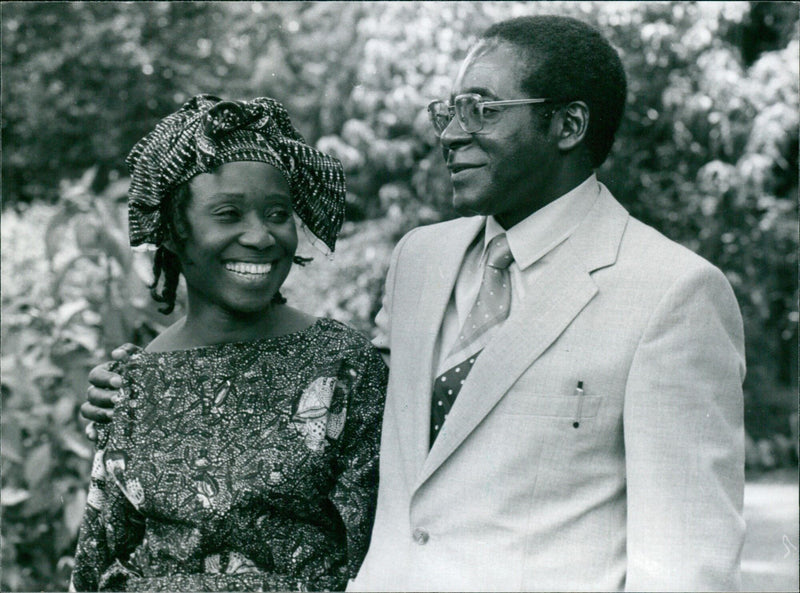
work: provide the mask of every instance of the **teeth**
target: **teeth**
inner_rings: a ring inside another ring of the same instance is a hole
[[[254,274],[263,275],[268,274],[271,270],[272,264],[259,264],[244,262],[230,262],[225,264],[225,268],[230,271],[243,274]]]

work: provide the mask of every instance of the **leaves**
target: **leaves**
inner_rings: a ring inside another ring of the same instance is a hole
[[[17,463],[23,462],[23,451],[22,436],[20,427],[10,422],[3,422],[0,428],[0,456]]]
[[[76,536],[83,516],[87,495],[85,490],[81,489],[75,491],[69,496],[67,501],[64,506],[64,523],[71,538]]]
[[[60,183],[63,199],[54,205],[30,207],[22,217],[11,211],[2,217],[3,314],[1,320],[3,343],[2,372],[3,407],[2,426],[2,504],[4,508],[4,535],[15,554],[24,559],[24,571],[3,570],[3,589],[24,581],[23,590],[64,590],[84,503],[93,448],[84,435],[76,410],[85,398],[88,370],[106,356],[108,349],[123,342],[146,342],[170,320],[156,312],[148,297],[144,270],[150,268],[128,250],[119,184],[98,195],[89,186],[90,174],[79,180]],[[51,233],[56,239],[48,243],[44,238]]]
[[[29,499],[31,494],[27,490],[18,488],[3,488],[0,491],[0,505],[4,506],[15,506]]]
[[[85,439],[82,435],[78,435],[67,432],[61,435],[61,440],[64,448],[74,453],[82,459],[88,460],[92,460],[93,451],[90,445],[88,445]]]
[[[27,457],[24,463],[24,477],[29,489],[36,489],[50,472],[52,464],[52,455],[50,443],[45,443],[36,447]]]
[[[331,261],[301,242],[300,254],[315,257],[311,265],[294,269],[282,291],[293,305],[317,315],[330,316],[372,334],[391,250],[406,230],[452,216],[450,180],[424,110],[428,100],[447,97],[459,63],[478,34],[489,23],[516,15],[547,13],[572,15],[595,24],[620,51],[629,79],[628,105],[612,154],[598,175],[633,214],[712,261],[731,281],[743,312],[747,343],[746,424],[762,457],[787,429],[787,410],[796,412],[797,310],[798,61],[797,8],[793,3],[614,2],[183,3],[3,3],[2,42],[2,224],[2,439],[3,571],[1,588],[12,590],[64,590],[93,450],[76,415],[86,393],[88,370],[124,341],[143,344],[180,314],[164,318],[149,297],[151,259],[127,248],[124,158],[134,142],[191,95],[204,91],[231,98],[271,95],[284,103],[307,140],[342,159],[348,174],[347,221]]]

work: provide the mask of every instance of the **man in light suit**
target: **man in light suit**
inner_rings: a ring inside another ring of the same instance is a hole
[[[369,553],[350,589],[374,591],[581,590],[733,590],[739,587],[739,565],[743,536],[744,434],[741,384],[745,373],[742,320],[729,283],[717,268],[628,215],[593,173],[607,156],[622,115],[627,91],[619,56],[595,30],[571,18],[527,17],[502,22],[488,29],[458,71],[450,101],[430,105],[453,183],[453,202],[464,218],[413,230],[400,241],[392,257],[379,324],[384,328],[392,365],[382,435],[378,506]],[[102,404],[102,392],[95,391],[93,401]]]
[[[577,20],[555,17],[529,17],[502,22],[488,29],[461,66],[448,103],[438,102],[429,107],[451,175],[454,205],[465,218],[415,229],[402,238],[392,257],[379,318],[392,359],[382,438],[378,506],[369,553],[350,589],[374,591],[513,590],[736,590],[743,539],[744,446],[742,384],[745,370],[742,321],[731,287],[719,269],[630,216],[593,174],[608,154],[624,108],[626,83],[619,56],[597,32]],[[488,319],[490,309],[502,310],[470,347],[459,349],[476,317]],[[510,282],[510,299],[486,306],[503,284],[486,293],[483,287],[491,273]],[[489,270],[493,239],[505,235],[505,263]]]

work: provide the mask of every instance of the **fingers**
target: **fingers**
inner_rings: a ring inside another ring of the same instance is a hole
[[[113,417],[113,406],[121,395],[120,389],[122,385],[122,379],[120,375],[107,369],[113,362],[106,362],[96,366],[90,371],[88,379],[90,384],[87,390],[88,401],[83,403],[80,407],[80,413],[82,417],[90,421],[85,428],[86,437],[95,442],[98,434],[95,423],[109,423]],[[141,349],[131,343],[126,343],[112,351],[111,358],[117,361],[124,361]]]
[[[111,352],[111,356],[113,360],[121,361],[125,361],[132,355],[141,349],[137,346],[131,343],[127,343],[118,347]]]
[[[94,406],[106,409],[111,409],[117,401],[119,401],[121,397],[121,390],[105,389],[101,389],[91,384],[87,390],[88,402],[89,403]]]
[[[106,423],[110,422],[113,417],[113,409],[96,406],[89,402],[84,402],[80,408],[80,413],[82,417],[93,422]]]
[[[90,396],[91,394],[91,387],[93,386],[102,390],[116,390],[120,388],[122,384],[122,380],[121,376],[108,370],[107,371],[107,366],[112,363],[108,363],[108,362],[95,367],[90,371],[88,379],[90,383]]]
[[[105,362],[94,367],[89,374],[89,380],[90,384],[102,390],[116,390],[120,388],[122,384],[122,380],[119,375],[108,370],[109,365],[113,362]],[[128,360],[130,356],[140,350],[140,347],[127,343],[111,351],[111,358],[117,361],[124,361]]]
[[[90,421],[86,426],[84,430],[86,436],[91,442],[96,442],[98,437],[98,433],[94,422]]]

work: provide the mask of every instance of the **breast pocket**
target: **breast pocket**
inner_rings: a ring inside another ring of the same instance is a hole
[[[594,418],[597,414],[603,399],[600,395],[584,395],[567,394],[561,395],[545,394],[512,389],[500,403],[497,410],[499,413],[517,416],[527,416],[556,418],[585,419]]]

